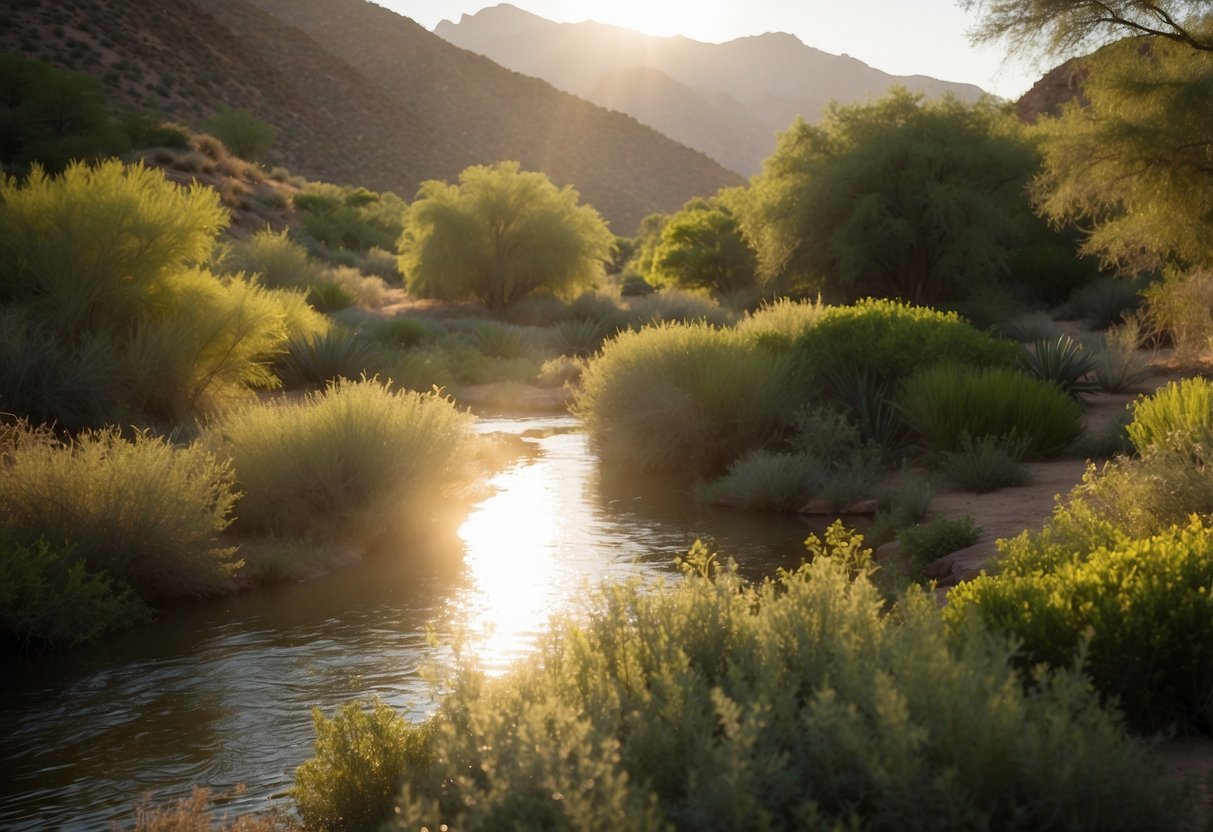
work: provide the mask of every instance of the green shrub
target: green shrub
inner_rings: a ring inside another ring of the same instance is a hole
[[[309,288],[306,295],[309,305],[320,312],[327,313],[337,312],[356,305],[358,301],[357,297],[344,285],[338,282],[326,279],[322,279]]]
[[[682,470],[698,474],[718,473],[747,451],[762,446],[780,428],[781,416],[790,403],[792,364],[788,358],[770,355],[731,331],[716,329],[706,324],[667,324],[632,332],[624,332],[605,344],[601,353],[587,364],[574,408],[584,419],[590,436],[605,460],[645,469]]]
[[[375,356],[374,344],[362,338],[355,332],[341,328],[332,328],[328,332],[310,337],[297,337],[290,340],[279,371],[283,383],[288,389],[309,388],[322,388],[329,382],[341,379],[355,380],[365,375]]]
[[[53,548],[42,539],[31,545],[15,542],[7,529],[0,525],[0,647],[23,652],[49,647],[70,646],[93,640],[106,633],[127,626],[146,615],[146,607],[127,589],[120,588],[103,572],[89,570],[69,547]]]
[[[467,669],[442,682],[444,694],[436,716],[415,731],[414,747],[424,750],[406,767],[389,829],[635,829],[1173,829],[1183,809],[1176,787],[1162,784],[1159,764],[1088,696],[1085,679],[1065,669],[1041,678],[1026,691],[1012,668],[1007,644],[974,629],[948,638],[932,599],[915,594],[893,615],[882,615],[882,599],[868,577],[861,543],[836,529],[810,547],[812,562],[770,581],[750,586],[700,546],[691,551],[682,581],[650,590],[635,584],[603,588],[584,618],[561,618],[540,638],[534,659],[498,679]]]
[[[369,276],[354,267],[342,266],[328,269],[324,283],[338,285],[350,296],[357,305],[371,309],[379,308],[384,304],[387,294],[387,288],[382,278],[375,276]]]
[[[667,322],[690,323],[703,322],[718,326],[725,326],[733,323],[733,314],[708,295],[679,289],[664,289],[652,294],[632,297],[628,303],[629,318],[634,326],[639,327]]]
[[[375,325],[373,335],[377,342],[387,346],[407,348],[420,346],[434,339],[436,334],[434,326],[417,318],[400,316],[383,320]]]
[[[496,322],[491,320],[476,322],[469,334],[469,341],[478,351],[492,358],[517,358],[533,356],[537,352],[538,346],[536,333],[534,329]]]
[[[1166,338],[1174,346],[1177,360],[1186,363],[1198,361],[1213,347],[1213,270],[1200,270],[1189,273],[1170,272],[1164,279],[1149,286],[1142,291],[1145,301],[1145,320],[1152,335],[1156,338]]]
[[[748,453],[731,464],[725,475],[709,483],[701,484],[696,490],[699,499],[751,510],[786,512],[798,511],[814,496],[820,492],[828,473],[828,468],[818,460],[803,454],[774,453],[757,449]]]
[[[221,545],[218,534],[228,526],[234,495],[231,467],[197,445],[179,449],[160,439],[139,432],[128,441],[112,430],[82,434],[65,446],[32,436],[17,441],[0,482],[0,524],[8,525],[16,542],[29,548],[44,539],[52,548],[69,547],[91,573],[107,573],[121,586],[130,586],[143,599],[207,594],[227,588],[235,566],[234,550]]]
[[[421,768],[430,764],[429,741],[425,729],[415,729],[389,706],[375,701],[367,711],[360,702],[352,702],[340,708],[330,720],[316,708],[311,712],[316,733],[315,757],[297,768],[292,795],[305,829],[332,832],[358,832],[375,829],[391,816],[395,798],[409,768]]]
[[[1124,323],[1110,327],[1104,332],[1104,344],[1094,351],[1094,366],[1091,373],[1092,384],[1102,392],[1115,393],[1130,392],[1150,376],[1151,370],[1149,362],[1140,349],[1142,334],[1141,323],[1131,315]]]
[[[863,446],[858,429],[845,415],[830,407],[805,405],[797,409],[791,414],[785,440],[790,447],[797,452],[810,455],[830,464],[841,463]]]
[[[898,405],[907,422],[934,450],[949,451],[959,448],[963,435],[978,438],[988,436],[1008,437],[1017,436],[1027,442],[1026,454],[1033,457],[1050,457],[1063,451],[1082,431],[1082,407],[1053,384],[1034,379],[1016,370],[1000,368],[979,369],[943,364],[925,369],[906,380],[898,395]]]
[[[1095,358],[1078,342],[1063,334],[1052,340],[1037,340],[1020,354],[1019,367],[1030,376],[1039,380],[1052,382],[1068,394],[1075,397],[1091,390],[1093,385],[1085,379],[1095,366]]]
[[[268,287],[277,288],[308,289],[322,281],[323,271],[319,265],[310,259],[305,248],[293,240],[285,230],[278,233],[265,229],[254,234],[247,239],[234,243],[223,261],[224,270],[230,273],[243,272]]]
[[[1133,405],[1133,420],[1127,427],[1128,434],[1139,454],[1154,450],[1192,458],[1193,463],[1206,466],[1213,462],[1213,381],[1198,377],[1170,383],[1147,397],[1141,397]]]
[[[817,322],[799,340],[798,347],[809,366],[817,368],[862,368],[877,381],[894,384],[921,367],[946,361],[977,367],[1014,365],[1020,350],[1016,345],[998,340],[976,330],[954,313],[912,306],[894,301],[867,299],[850,306],[828,306]]]
[[[401,219],[406,205],[399,197],[389,192],[378,194],[362,188],[346,188],[331,184],[314,182],[309,184],[303,193],[295,196],[293,201],[306,233],[330,248],[352,251],[366,251],[376,249],[386,254],[387,250],[394,249],[402,231]],[[387,270],[386,276],[400,277],[395,256],[389,254],[391,264],[383,264]]]
[[[828,364],[819,370],[823,391],[826,397],[845,410],[849,419],[855,424],[861,440],[879,449],[881,459],[893,461],[901,457],[911,446],[913,438],[907,425],[892,400],[891,383],[864,365],[842,363],[836,365]]]
[[[971,516],[956,519],[938,517],[927,523],[914,525],[900,530],[895,536],[901,547],[901,553],[911,565],[912,575],[920,573],[922,568],[933,561],[976,543],[982,533]]]
[[[1093,329],[1103,329],[1120,322],[1128,315],[1136,311],[1143,304],[1142,292],[1145,287],[1144,281],[1108,276],[1102,276],[1090,283],[1073,291],[1063,309],[1070,315],[1080,319]]]
[[[1116,700],[1137,729],[1148,731],[1178,727],[1208,732],[1213,726],[1213,553],[1213,530],[1194,518],[1186,528],[1174,527],[1140,539],[1117,534],[1102,545],[1075,546],[1073,538],[1059,540],[1047,529],[1042,535],[1025,534],[1004,543],[999,574],[964,583],[951,592],[944,616],[953,623],[972,617],[1021,641],[1025,667],[1042,661],[1056,667],[1080,663],[1102,696]]]
[[[549,331],[549,344],[561,355],[586,358],[598,351],[608,335],[608,327],[598,319],[574,319],[556,324]]]
[[[476,477],[473,464],[477,445],[470,429],[472,418],[439,396],[390,391],[377,380],[335,383],[323,392],[309,394],[301,400],[282,400],[233,412],[211,427],[207,441],[231,458],[241,496],[237,509],[239,527],[251,532],[325,540],[355,539],[372,543],[418,535],[458,512]]]
[[[935,485],[925,476],[909,474],[903,471],[896,485],[878,494],[878,509],[864,537],[872,545],[880,545],[893,540],[898,532],[922,520],[928,515],[935,492]]]
[[[961,488],[980,494],[1023,484],[1030,476],[1021,463],[1028,446],[1027,437],[986,435],[975,439],[964,433],[956,451],[940,453],[938,468],[948,479]]]
[[[794,301],[787,298],[781,298],[773,302],[764,302],[757,311],[747,314],[737,325],[737,331],[748,337],[790,344],[801,338],[823,318],[827,308],[821,303],[820,298],[815,302]]]
[[[272,147],[277,135],[276,128],[247,109],[228,109],[212,115],[205,123],[207,131],[222,142],[225,147],[238,157],[251,161],[258,159]]]

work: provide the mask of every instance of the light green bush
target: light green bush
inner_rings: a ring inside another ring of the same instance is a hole
[[[206,127],[207,131],[220,140],[226,148],[241,159],[256,160],[266,153],[272,147],[277,134],[276,128],[247,109],[228,109],[216,113],[207,120]]]
[[[1082,411],[1080,405],[1055,385],[1032,378],[1016,370],[1001,368],[976,369],[950,364],[943,364],[927,368],[909,378],[900,389],[897,400],[901,413],[914,430],[935,450],[950,451],[959,448],[963,437],[1018,437],[1026,442],[1025,454],[1035,457],[1053,456],[1064,450],[1082,431]]]
[[[668,322],[687,323],[705,322],[717,326],[725,326],[734,323],[734,315],[707,294],[678,289],[664,289],[651,294],[630,298],[628,305],[628,317],[635,328]]]
[[[389,816],[407,769],[429,765],[429,741],[426,730],[415,729],[389,706],[377,701],[367,710],[358,701],[342,706],[330,720],[315,708],[312,713],[316,733],[315,756],[297,769],[292,795],[305,829],[332,832],[358,832],[375,829]]]
[[[758,339],[779,340],[790,344],[803,336],[817,324],[825,314],[827,308],[819,298],[816,302],[796,301],[786,298],[781,298],[773,302],[764,302],[758,310],[747,314],[737,325],[737,330],[745,336]]]
[[[397,805],[365,827],[386,819],[392,828],[604,830],[690,829],[1173,829],[1183,808],[1174,788],[1160,782],[1160,766],[1091,700],[1083,677],[1065,670],[1040,678],[1026,690],[1011,664],[1011,648],[975,629],[948,638],[932,600],[916,594],[893,615],[882,615],[883,600],[869,579],[861,542],[836,529],[810,547],[812,562],[760,585],[749,585],[699,546],[690,553],[683,581],[651,590],[633,584],[604,587],[585,618],[559,618],[539,641],[534,659],[495,679],[467,668],[442,682],[445,694],[433,720],[412,729],[418,759],[405,767]],[[342,765],[341,756],[326,751],[318,758],[317,771]],[[355,755],[368,761],[389,757],[387,750]]]
[[[1164,279],[1149,286],[1142,291],[1145,301],[1145,319],[1152,335],[1166,337],[1174,346],[1177,360],[1186,363],[1197,361],[1213,347],[1213,270],[1199,270],[1188,273],[1169,272]]]
[[[999,573],[959,585],[950,594],[945,616],[953,625],[971,617],[1022,642],[1022,662],[1026,667],[1041,661],[1056,667],[1080,663],[1102,696],[1117,701],[1135,727],[1148,731],[1180,727],[1206,732],[1213,728],[1213,529],[1195,518],[1185,527],[1173,527],[1142,539],[1105,528],[1103,535],[1080,536],[1057,528],[1004,541]]]
[[[1127,427],[1127,433],[1140,454],[1155,451],[1193,457],[1192,463],[1206,466],[1213,462],[1213,382],[1198,376],[1178,382],[1172,382],[1147,397],[1141,397],[1133,405],[1133,420]]]
[[[241,496],[237,509],[239,527],[252,532],[322,540],[351,539],[375,543],[417,536],[459,513],[477,476],[474,466],[477,444],[471,429],[472,417],[439,396],[391,391],[375,379],[356,382],[338,382],[321,393],[311,393],[301,400],[282,400],[233,412],[211,426],[206,437],[207,444],[231,458]]]
[[[277,233],[268,228],[233,244],[223,260],[223,269],[229,273],[243,273],[258,280],[262,285],[273,288],[307,289],[322,282],[324,269],[311,259],[303,246],[292,239],[285,230]]]
[[[35,436],[20,438],[10,453],[0,483],[0,523],[9,527],[17,544],[35,546],[44,539],[52,548],[69,547],[91,573],[106,573],[145,599],[207,594],[228,588],[230,575],[238,565],[233,549],[222,545],[218,535],[228,526],[234,495],[231,468],[199,445],[179,448],[142,432],[126,440],[115,429],[82,434],[69,444],[52,443]]]
[[[701,474],[718,473],[745,452],[763,445],[779,428],[782,414],[790,405],[792,364],[789,358],[768,353],[732,331],[716,329],[706,324],[669,324],[622,333],[604,345],[601,354],[591,360],[582,375],[582,386],[574,403],[603,459],[643,469],[669,469]]]

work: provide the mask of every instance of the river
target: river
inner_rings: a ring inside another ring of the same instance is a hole
[[[0,686],[0,829],[22,832],[47,829],[100,830],[133,818],[135,803],[146,796],[157,802],[188,795],[194,783],[227,793],[242,783],[245,791],[225,806],[229,813],[285,805],[294,769],[312,755],[311,708],[329,713],[348,700],[376,696],[420,720],[435,708],[425,668],[452,666],[454,644],[497,674],[524,655],[552,613],[581,609],[589,588],[603,580],[674,580],[672,561],[698,537],[740,561],[744,570],[756,575],[798,563],[810,527],[802,518],[741,514],[696,505],[681,485],[603,476],[575,419],[481,419],[478,430],[516,434],[526,441],[527,452],[492,479],[492,494],[474,507],[455,540],[424,544],[448,550],[426,554],[453,566],[419,572],[411,558],[417,547],[379,556],[317,580],[177,606],[154,622],[91,647],[54,655],[9,659]]]

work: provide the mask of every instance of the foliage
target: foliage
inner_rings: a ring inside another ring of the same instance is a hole
[[[1186,273],[1168,272],[1163,279],[1148,286],[1142,291],[1145,301],[1144,320],[1150,335],[1156,338],[1165,338],[1174,346],[1176,360],[1183,363],[1194,363],[1213,350],[1213,270],[1206,269]]]
[[[778,430],[781,413],[789,403],[792,363],[787,357],[770,355],[733,332],[701,324],[666,324],[620,334],[605,344],[601,353],[588,362],[574,406],[604,459],[642,469],[679,469],[698,474],[718,473],[746,451],[762,446]]]
[[[242,272],[251,276],[267,287],[278,288],[307,289],[322,281],[322,268],[309,257],[306,248],[291,238],[286,230],[277,233],[268,228],[257,232],[246,239],[233,243],[222,260],[223,269],[229,273]]]
[[[233,412],[211,427],[205,441],[231,458],[241,496],[237,509],[239,527],[251,532],[324,540],[356,540],[374,543],[418,535],[457,512],[475,478],[473,465],[477,443],[470,429],[471,418],[437,395],[390,391],[376,380],[337,382],[321,393],[310,393],[300,400],[279,400]]]
[[[211,116],[205,123],[207,131],[221,141],[225,147],[239,158],[251,161],[261,158],[272,147],[277,136],[277,129],[248,109],[239,108],[220,111]]]
[[[1104,275],[1074,291],[1061,307],[1063,314],[1081,319],[1089,326],[1095,329],[1102,329],[1119,324],[1132,315],[1142,304],[1143,281]]]
[[[1073,292],[1088,284],[1098,277],[1098,263],[1094,258],[1078,256],[1077,250],[1081,242],[1073,231],[1059,231],[1051,235],[1041,234],[1037,240],[1023,244],[1015,251],[1010,264],[1009,284],[1025,291],[1029,297],[1051,307],[1061,304]]]
[[[1028,472],[1021,463],[1028,446],[1027,438],[1015,436],[984,436],[974,439],[964,433],[960,439],[957,450],[941,453],[938,465],[942,473],[955,484],[964,489],[980,494],[1022,484],[1030,478]]]
[[[289,819],[276,814],[247,814],[229,818],[226,813],[218,815],[218,807],[243,792],[243,787],[237,787],[232,794],[212,794],[210,790],[194,786],[190,798],[182,798],[165,805],[153,805],[145,802],[136,809],[136,818],[130,832],[292,832],[297,826]]]
[[[1127,428],[1128,434],[1138,452],[1143,455],[1151,451],[1164,452],[1200,465],[1213,464],[1213,382],[1198,376],[1177,382],[1172,382],[1147,397],[1141,397],[1133,405],[1133,419]]]
[[[416,347],[432,340],[436,337],[437,332],[434,326],[418,318],[403,316],[397,316],[383,320],[374,326],[373,336],[377,341],[386,346],[405,347]]]
[[[1206,230],[1213,214],[1208,196],[1213,189],[1213,173],[1207,161],[1208,138],[1213,123],[1207,103],[1213,95],[1213,53],[1164,38],[1129,38],[1082,59],[1084,105],[1072,102],[1064,107],[1060,116],[1038,123],[1045,166],[1034,185],[1034,195],[1041,211],[1056,224],[1074,224],[1090,229],[1081,250],[1124,272],[1147,273],[1169,263],[1184,269],[1213,266],[1213,249]],[[1207,21],[1199,26],[1198,35],[1213,45],[1213,31]]]
[[[755,449],[733,462],[724,476],[697,488],[697,496],[702,500],[750,510],[789,512],[800,511],[812,497],[820,492],[828,474],[828,468],[813,456],[797,453],[776,453]]]
[[[129,140],[110,118],[100,83],[93,77],[63,70],[46,63],[10,53],[0,54],[0,166],[4,171],[25,172],[35,164],[52,173],[62,171],[72,160],[91,160],[120,153],[129,148]]]
[[[999,574],[963,584],[952,591],[944,616],[953,623],[972,617],[1021,641],[1025,665],[1044,661],[1055,667],[1080,663],[1102,696],[1117,701],[1135,727],[1145,731],[1187,726],[1207,733],[1213,724],[1213,532],[1195,518],[1185,527],[1173,527],[1148,537],[1134,538],[1119,534],[1100,545],[1088,540],[1082,548],[1055,540],[1047,528],[1040,536],[1027,533],[1004,543]]]
[[[742,223],[757,252],[765,278],[846,301],[870,295],[929,304],[960,297],[973,287],[991,283],[1007,270],[1011,249],[1030,221],[1030,208],[1022,190],[1036,164],[1036,153],[1012,116],[989,99],[968,105],[950,97],[933,102],[898,87],[874,103],[828,106],[818,126],[799,120],[780,136],[778,147],[755,180]]]
[[[88,569],[69,547],[52,548],[43,539],[29,545],[14,541],[9,530],[0,525],[0,646],[21,652],[59,646],[71,646],[96,639],[103,634],[126,626],[143,617],[147,610],[129,590],[118,588],[105,573]]]
[[[16,544],[34,548],[43,540],[54,549],[69,548],[89,572],[109,574],[120,587],[130,586],[142,599],[208,594],[226,588],[237,563],[232,549],[222,546],[218,534],[227,527],[235,497],[230,466],[199,446],[179,447],[141,432],[126,440],[115,430],[79,434],[70,444],[53,443],[37,436],[22,437],[10,454],[0,486],[0,524],[9,528]]]
[[[357,304],[357,297],[343,284],[329,279],[323,279],[308,289],[306,297],[310,306],[320,312],[329,314],[349,308]]]
[[[390,192],[376,193],[363,188],[349,188],[317,182],[308,184],[303,193],[295,196],[293,202],[305,230],[314,238],[329,247],[349,250],[394,249],[402,231],[402,217],[406,206],[401,198]]]
[[[901,552],[918,570],[933,561],[977,543],[982,530],[976,526],[971,515],[957,519],[938,517],[925,524],[918,524],[899,531],[896,537],[901,546]]]
[[[412,728],[406,720],[386,704],[374,701],[368,711],[360,702],[351,702],[341,707],[331,719],[324,716],[318,708],[313,709],[312,716],[316,734],[315,756],[297,769],[292,795],[305,829],[332,832],[358,832],[375,829],[391,816],[394,803],[407,770],[430,765],[429,738],[425,729]]]
[[[667,220],[662,229],[648,278],[652,284],[705,289],[718,293],[726,293],[753,286],[756,280],[757,261],[743,234],[737,218],[724,201],[696,199],[689,202]]]
[[[651,590],[635,584],[603,587],[584,618],[559,618],[540,639],[534,659],[495,679],[467,667],[442,683],[445,694],[434,718],[410,731],[428,733],[426,761],[407,766],[390,829],[569,829],[1129,829],[1173,827],[1183,807],[1143,747],[1126,737],[1115,718],[1092,703],[1081,675],[1067,670],[1040,676],[1026,689],[1015,673],[1007,644],[974,629],[947,638],[933,601],[920,594],[906,599],[895,615],[882,615],[882,599],[870,580],[863,543],[837,527],[808,547],[812,562],[756,586],[741,581],[735,567],[696,545],[684,564],[685,580]]]
[[[824,383],[827,397],[844,410],[856,427],[861,440],[874,446],[883,460],[893,461],[900,458],[912,443],[912,437],[905,421],[892,400],[890,382],[869,371],[867,366],[856,363],[843,362],[837,364],[825,363],[817,375]]]
[[[1054,383],[1067,394],[1076,397],[1091,390],[1092,384],[1085,379],[1094,369],[1096,360],[1080,343],[1064,334],[1053,340],[1038,339],[1020,354],[1020,368],[1033,378]]]
[[[578,193],[567,187],[558,190],[543,173],[520,171],[517,162],[505,162],[492,166],[472,166],[463,171],[456,186],[430,179],[422,184],[417,197],[404,214],[404,230],[399,240],[400,268],[410,292],[418,296],[454,300],[474,297],[497,311],[536,291],[570,295],[592,284],[602,273],[602,263],[609,257],[613,238],[602,219],[592,208],[578,204]]]
[[[909,378],[898,393],[898,405],[906,420],[933,450],[946,451],[958,449],[965,435],[976,439],[987,436],[1017,437],[1026,442],[1025,454],[1032,457],[1054,456],[1064,450],[1082,431],[1082,411],[1080,405],[1051,383],[1039,381],[1018,371],[1004,368],[973,369],[951,364],[930,366]]]
[[[738,332],[768,343],[791,343],[800,339],[821,320],[827,309],[818,297],[817,302],[795,301],[788,298],[781,298],[771,302],[765,302],[755,311],[747,314],[737,325]]]
[[[1149,377],[1151,370],[1149,362],[1140,349],[1142,328],[1139,320],[1134,316],[1120,325],[1111,327],[1104,334],[1104,343],[1094,351],[1094,365],[1091,375],[1094,386],[1103,392],[1118,393],[1131,391]]]
[[[559,354],[577,357],[588,357],[598,351],[610,333],[606,324],[596,319],[574,319],[556,324],[550,331],[550,344]]]
[[[284,386],[289,389],[306,388],[322,388],[329,382],[344,378],[354,380],[365,374],[375,355],[375,344],[346,329],[334,327],[326,332],[306,337],[295,337],[288,341],[286,353],[282,359],[280,373]]]
[[[730,311],[724,308],[715,300],[706,294],[677,289],[665,289],[645,296],[631,298],[628,303],[629,317],[633,325],[639,327],[667,322],[693,323],[704,322],[718,326],[725,326],[733,323],[734,317]]]
[[[866,299],[850,306],[828,306],[815,324],[804,332],[796,345],[809,366],[862,368],[877,381],[895,384],[921,367],[945,361],[957,362],[970,366],[1014,366],[1018,353],[1017,347],[977,331],[956,314],[885,300]]]
[[[1016,52],[1042,51],[1050,55],[1084,52],[1101,43],[1128,35],[1155,35],[1196,49],[1213,50],[1213,40],[1199,26],[1188,23],[1207,13],[1207,5],[1199,0],[1123,0],[1112,4],[1087,0],[962,0],[961,5],[968,10],[975,9],[985,17],[973,35],[978,42],[1005,41]]]

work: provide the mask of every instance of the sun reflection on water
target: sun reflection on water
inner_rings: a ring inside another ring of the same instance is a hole
[[[488,672],[499,673],[530,646],[535,633],[545,625],[552,610],[554,578],[558,568],[556,545],[560,494],[551,470],[539,465],[520,465],[493,478],[494,494],[475,508],[458,532],[465,544],[465,563],[471,578],[471,588],[458,602],[463,606],[461,623],[466,629],[468,642],[464,647],[477,657]]]

